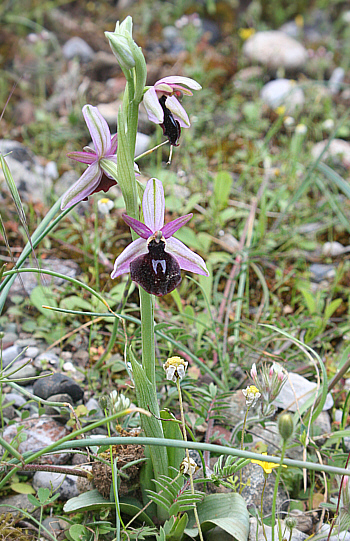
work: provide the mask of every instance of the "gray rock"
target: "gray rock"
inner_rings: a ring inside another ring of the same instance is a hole
[[[286,106],[286,111],[290,114],[294,112],[297,108],[301,108],[305,101],[303,90],[297,86],[294,81],[286,79],[277,79],[266,84],[262,89],[260,95],[262,100],[270,107],[274,109],[282,105]]]
[[[29,346],[25,353],[26,357],[33,359],[34,359],[38,356],[39,352],[39,348],[38,348],[34,346]]]
[[[16,340],[18,339],[18,335],[16,333],[10,332],[5,332],[2,341],[2,346],[3,350],[4,350],[13,345]]]
[[[243,476],[243,482],[247,483],[250,478],[250,485],[245,486],[241,494],[248,506],[249,505],[253,505],[260,510],[261,504],[261,492],[265,482],[264,472],[262,467],[257,464],[250,463],[242,470]],[[264,493],[263,506],[263,514],[265,515],[271,513],[272,507],[274,487],[275,485],[275,476],[271,474],[268,475]],[[281,484],[280,484],[278,488],[276,507],[277,511],[281,511],[283,509],[288,507],[288,497]]]
[[[250,517],[250,529],[249,534],[248,541],[266,541],[263,532],[262,526],[259,526],[257,534],[257,519],[254,517]],[[285,521],[280,521],[282,529],[282,537],[288,539],[292,541],[303,541],[309,536],[295,528],[293,529],[291,539],[290,536],[290,531],[285,525]],[[272,527],[265,525],[265,529],[267,541],[272,541]],[[276,523],[274,530],[274,540],[279,539],[279,527]]]
[[[258,62],[272,69],[284,68],[287,70],[294,70],[302,68],[305,64],[308,57],[306,49],[298,42],[283,32],[279,31],[265,31],[263,32],[258,32],[249,38],[245,43],[243,47],[243,52],[249,60]]]
[[[11,393],[6,393],[5,398],[6,396],[7,401],[10,402],[14,401],[14,405],[18,408],[26,404],[27,401],[26,400],[22,395],[18,394],[15,392],[9,392]]]
[[[172,26],[167,26],[163,28],[163,40],[162,45],[166,52],[171,55],[176,55],[187,49],[186,48],[186,44],[179,31],[176,27]]]
[[[68,435],[70,431],[51,418],[42,416],[38,418],[34,417],[30,418],[6,427],[3,433],[3,437],[9,444],[18,435],[18,431],[22,426],[21,434],[25,434],[27,439],[19,442],[18,451],[22,453],[29,451],[36,451],[45,447]],[[69,458],[69,454],[65,453],[61,453],[56,455],[51,455],[40,458],[40,463],[45,464],[64,464]]]
[[[50,161],[46,164],[45,169],[45,175],[54,180],[56,180],[59,176],[56,162]]]
[[[95,54],[92,48],[81,38],[77,36],[74,36],[65,43],[62,48],[62,52],[64,56],[67,60],[71,60],[77,56],[82,62],[87,62],[91,61]]]
[[[0,152],[3,154],[11,153],[6,156],[6,161],[14,180],[16,186],[22,199],[26,201],[42,202],[51,191],[52,181],[49,177],[45,176],[44,172],[41,168],[40,164],[34,154],[27,149],[24,145],[16,141],[8,140],[0,140]],[[3,171],[0,169],[0,181],[3,187],[7,187]]]
[[[100,113],[105,119],[111,129],[115,131],[117,122],[117,118],[119,109],[122,103],[122,100],[116,100],[109,103],[103,103],[96,105]]]
[[[58,367],[59,363],[59,358],[56,354],[51,351],[47,351],[42,353],[36,357],[34,361],[34,365],[37,369],[41,369],[47,365],[54,368]]]
[[[66,538],[64,534],[65,530],[69,528],[70,524],[62,519],[58,517],[52,516],[53,517],[48,517],[43,520],[42,525],[59,541],[60,541]],[[43,529],[41,533],[44,538],[52,541],[52,537],[47,534]]]
[[[64,474],[52,472],[37,471],[34,475],[33,480],[33,487],[37,490],[40,488],[48,488],[54,493],[59,492],[61,500],[67,500],[71,498],[79,495],[76,482],[77,476],[69,474]]]
[[[345,76],[345,70],[340,67],[336,67],[332,73],[328,83],[328,87],[330,91],[330,93],[334,95],[339,93],[342,84]]]
[[[70,412],[68,406],[66,406],[66,411],[60,406],[54,407],[56,406],[45,406],[45,414],[51,416],[60,423],[65,424],[69,420],[70,416]],[[63,393],[54,395],[48,397],[47,400],[51,402],[63,403],[67,403],[73,406],[73,402],[71,397],[67,394]]]
[[[30,295],[34,288],[40,284],[40,275],[36,273],[26,273],[21,273],[21,281],[17,276],[10,290],[10,295],[18,294],[22,294]],[[75,277],[80,271],[79,267],[75,262],[70,260],[50,259],[46,259],[42,268],[64,274],[71,277]],[[59,285],[65,282],[65,280],[60,278],[42,274],[45,285],[55,284]],[[29,263],[23,267],[30,267]],[[23,291],[23,284],[25,289]]]
[[[68,170],[70,171],[65,171],[59,178],[55,184],[54,189],[55,194],[58,198],[59,197],[65,193],[79,178],[79,174],[74,170]]]
[[[26,511],[36,517],[37,519],[40,515],[40,509],[39,509],[33,513],[34,505],[30,503],[26,494],[16,494],[18,495],[8,496],[0,499],[0,514],[5,514],[10,513],[14,516],[21,516],[26,517],[20,510]],[[16,507],[18,509],[14,509],[10,506]]]
[[[37,343],[37,342],[35,339],[31,338],[21,338],[16,341],[16,345],[17,345],[21,347],[35,347]]]
[[[335,276],[335,271],[336,273],[335,267],[331,265],[314,263],[310,265],[309,269],[310,273],[310,277],[313,282],[319,283],[323,281],[324,280],[332,280]]]
[[[312,533],[313,525],[313,518],[311,515],[304,512],[298,509],[293,510],[289,512],[289,517],[295,518],[297,522],[296,527],[296,529],[307,534],[311,534]]]
[[[326,160],[327,158],[331,158],[340,160],[343,165],[347,167],[350,165],[350,142],[340,139],[333,139],[330,144],[328,148],[322,156],[322,160]],[[315,160],[321,155],[328,143],[328,140],[325,140],[315,144],[311,150],[311,154]]]
[[[24,354],[20,355],[22,351],[23,351],[23,348],[16,345],[14,345],[7,348],[2,352],[2,358],[3,368],[6,368],[10,362],[11,363],[19,354],[20,356],[18,359],[23,358]]]
[[[83,391],[79,385],[72,379],[66,375],[60,373],[56,373],[51,376],[37,380],[34,385],[34,394],[46,400],[48,397],[53,395],[65,393],[71,396],[72,400],[76,402],[83,398]]]
[[[96,413],[93,415],[97,417],[102,417],[103,415],[102,409],[100,408],[99,403],[95,398],[90,398],[85,405],[87,409],[89,412],[95,410],[96,410]]]
[[[31,363],[31,358],[25,357],[22,359],[17,361],[8,369],[4,371],[4,375],[10,380],[14,381],[18,381],[18,384],[23,386],[30,383],[32,380],[27,378],[32,378],[36,376],[36,370]],[[13,370],[17,370],[18,371],[12,374]]]
[[[297,411],[297,407],[295,401],[297,397],[299,408],[309,399],[315,395],[317,384],[310,381],[298,374],[290,372],[288,374],[288,378],[280,393],[273,403],[277,407],[293,412]],[[331,394],[328,394],[324,405],[323,410],[329,410],[334,404]],[[291,384],[293,385],[293,390],[291,385]]]
[[[278,30],[286,34],[290,37],[295,39],[299,38],[301,34],[301,30],[300,26],[297,25],[295,21],[289,21],[285,23]]]

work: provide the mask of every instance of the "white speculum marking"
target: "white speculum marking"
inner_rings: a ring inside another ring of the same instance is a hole
[[[166,272],[166,261],[164,260],[152,260],[152,264],[155,274],[157,274],[157,270],[158,264],[160,264],[164,275]]]

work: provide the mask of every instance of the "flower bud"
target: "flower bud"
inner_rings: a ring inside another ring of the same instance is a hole
[[[278,429],[281,436],[284,441],[286,441],[292,436],[294,429],[293,419],[292,416],[288,413],[284,413],[286,414],[281,414],[278,419]]]
[[[107,408],[108,404],[108,400],[106,396],[101,396],[99,399],[99,404],[101,408],[103,411]]]
[[[106,37],[109,41],[111,49],[119,64],[122,70],[129,70],[135,67],[136,62],[135,61],[130,43],[126,36],[121,35],[116,33],[109,32],[105,32]]]
[[[296,526],[297,525],[297,521],[296,517],[290,516],[286,518],[285,523],[287,527],[289,530],[293,530]]]

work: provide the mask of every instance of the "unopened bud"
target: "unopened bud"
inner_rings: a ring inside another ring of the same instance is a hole
[[[278,429],[281,436],[284,441],[287,441],[292,436],[294,429],[294,425],[292,416],[288,413],[287,413],[280,415],[278,419]]]
[[[297,519],[295,517],[291,516],[290,516],[286,518],[285,523],[288,528],[288,529],[292,530],[296,527],[297,523]]]
[[[107,408],[108,404],[108,400],[106,396],[101,396],[99,399],[99,404],[101,408],[103,411]]]

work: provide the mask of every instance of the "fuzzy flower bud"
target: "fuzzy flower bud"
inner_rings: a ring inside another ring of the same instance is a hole
[[[296,517],[290,516],[286,518],[285,523],[287,527],[289,530],[293,530],[296,527],[297,523],[297,519],[295,518]]]
[[[292,435],[294,430],[293,417],[288,413],[279,416],[278,421],[278,429],[281,436],[284,441],[286,441],[291,438]]]
[[[188,362],[177,356],[175,356],[168,359],[163,365],[163,367],[166,372],[166,376],[168,380],[171,380],[176,383],[177,379],[183,379],[186,370],[188,365]]]

